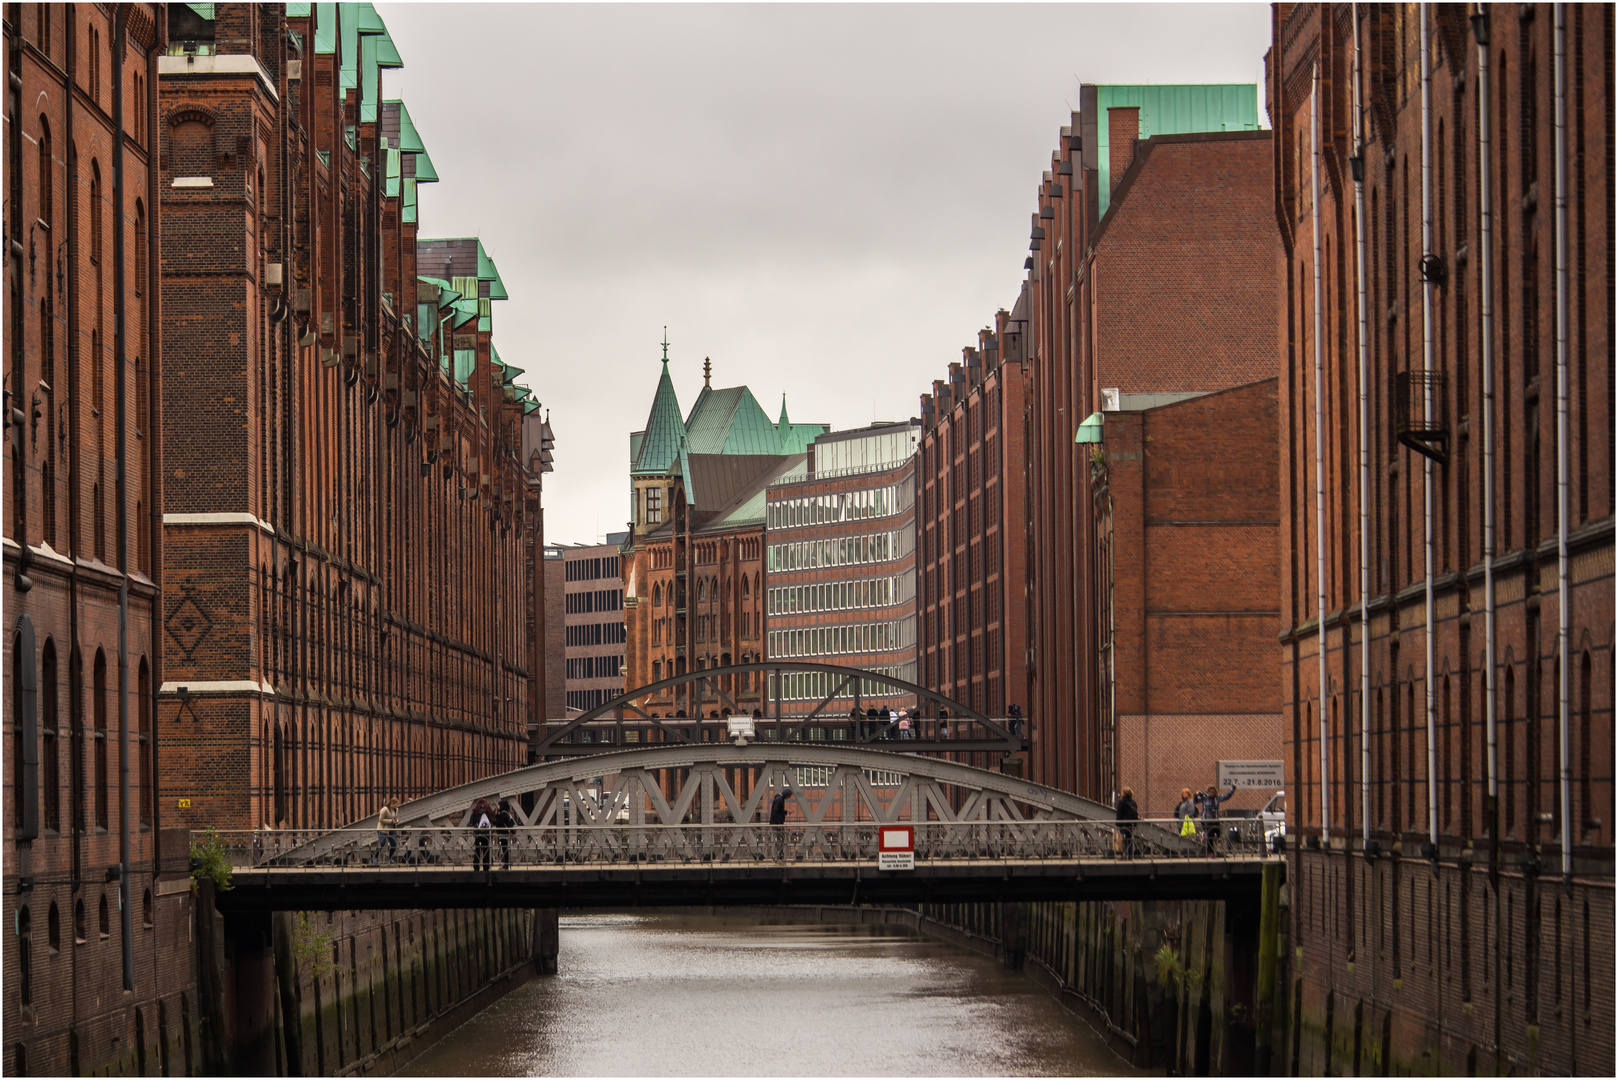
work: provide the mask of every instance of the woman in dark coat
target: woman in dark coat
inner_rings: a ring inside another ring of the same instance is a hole
[[[1116,804],[1117,831],[1120,841],[1118,852],[1124,859],[1133,858],[1133,826],[1121,823],[1137,821],[1140,817],[1137,805],[1131,788],[1125,787]]]

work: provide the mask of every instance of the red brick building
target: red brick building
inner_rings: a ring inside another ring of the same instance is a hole
[[[666,342],[662,372],[644,430],[630,434],[632,517],[630,533],[621,550],[626,636],[625,683],[631,690],[692,671],[763,659],[766,654],[763,586],[766,488],[778,476],[800,465],[809,442],[827,430],[824,425],[791,423],[784,401],[778,421],[770,422],[747,386],[713,390],[706,361],[704,386],[689,415],[683,419],[668,371]],[[751,712],[764,706],[762,683],[755,673],[740,682],[726,675],[718,688],[699,691],[694,683],[646,697],[639,705],[659,716]]]
[[[162,60],[161,114],[168,131],[162,178],[164,337],[170,423],[165,429],[164,560],[168,641],[160,700],[167,781],[190,805],[176,814],[185,825],[328,827],[370,814],[389,794],[409,798],[524,763],[543,615],[539,491],[549,433],[492,343],[493,303],[507,298],[499,273],[477,239],[425,240],[418,235],[416,187],[437,175],[403,103],[382,101],[380,71],[400,64],[385,27],[368,5],[222,5],[185,7],[177,54]]]
[[[994,329],[981,330],[977,347],[963,349],[963,362],[950,364],[948,380],[936,380],[920,402],[922,432],[917,458],[917,532],[918,683],[991,716],[1005,716],[1010,705],[1028,709],[1027,564],[1026,420],[1028,371],[1022,352],[1027,313],[1021,305],[1016,313],[997,312]]]
[[[1488,5],[1473,24],[1459,6],[1277,6],[1267,69],[1285,305],[1276,345],[1281,362],[1281,667],[1297,849],[1291,853],[1293,1071],[1605,1072],[1613,1062],[1613,384],[1613,10],[1605,6]]]
[[[536,725],[547,719],[561,719],[567,715],[566,694],[566,650],[564,597],[566,580],[563,552],[559,545],[545,545],[543,571],[545,587],[544,601],[545,615],[544,631],[545,649],[541,668],[545,674],[543,707],[530,716],[530,728],[537,730]]]
[[[1102,728],[1112,733],[1112,791],[1131,786],[1144,817],[1170,817],[1186,785],[1199,790],[1218,779],[1219,761],[1280,761],[1284,740],[1275,687],[1277,551],[1276,379],[1202,395],[1118,394],[1116,410],[1103,412],[1103,441],[1093,444],[1090,477],[1097,546],[1092,563],[1103,639],[1094,660]],[[1230,808],[1257,808],[1273,794],[1273,789],[1238,790]]]
[[[6,315],[4,334],[7,447],[3,598],[5,616],[4,1069],[16,1074],[154,1068],[180,1056],[201,1017],[191,977],[191,905],[184,834],[163,836],[164,812],[156,797],[154,691],[165,645],[159,634],[160,544],[161,312],[158,291],[157,71],[164,46],[163,5],[8,5],[4,12],[5,62]]]
[[[564,545],[559,548],[564,561],[563,629],[566,687],[565,710],[557,718],[599,706],[623,693],[625,628],[619,550],[628,533],[609,534],[601,545]]]
[[[1074,443],[1081,422],[1104,408],[1104,393],[1194,395],[1238,386],[1271,376],[1279,294],[1272,270],[1276,247],[1268,133],[1258,130],[1256,91],[1252,86],[1085,86],[1080,91],[1081,106],[1041,182],[1022,297],[1028,316],[1028,439],[1029,661],[1032,778],[1100,799],[1111,798],[1114,776],[1100,656],[1109,639],[1097,586],[1097,543],[1089,445]]]
[[[767,656],[860,668],[916,683],[915,451],[920,423],[887,423],[822,435],[814,440],[801,466],[773,479],[766,492],[765,577]],[[830,697],[821,714],[833,722],[829,727],[810,726],[809,738],[846,738],[848,712],[855,705],[854,686],[843,689],[835,676],[822,672],[784,673],[780,688],[770,687],[766,715],[805,716]],[[870,680],[860,680],[858,705],[861,709],[915,707],[916,699]]]

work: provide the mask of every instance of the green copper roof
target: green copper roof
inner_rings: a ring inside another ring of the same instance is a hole
[[[686,438],[692,453],[744,455],[751,454],[773,455],[779,453],[777,432],[748,388],[743,386],[716,390],[705,388],[686,423]]]
[[[665,474],[675,464],[685,441],[685,430],[665,355],[659,382],[632,468],[632,474]]]
[[[1101,85],[1096,87],[1097,186],[1100,199],[1098,214],[1105,215],[1109,207],[1112,182],[1109,160],[1109,140],[1107,110],[1116,107],[1135,107],[1139,109],[1139,139],[1145,139],[1156,135],[1249,130],[1259,128],[1257,88],[1255,84],[1211,84],[1207,85]]]
[[[286,3],[286,15],[290,18],[308,17],[314,5],[311,3]],[[206,5],[210,7],[213,5]]]
[[[480,279],[491,282],[489,300],[505,300],[509,298],[494,262],[487,254],[479,239],[477,248],[478,254],[478,275]]]
[[[316,23],[314,37],[316,52],[320,54],[333,54],[337,51],[338,31],[338,3],[314,3]]]

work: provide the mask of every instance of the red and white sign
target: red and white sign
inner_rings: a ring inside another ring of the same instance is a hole
[[[909,825],[884,825],[879,827],[879,870],[914,870],[914,827]]]

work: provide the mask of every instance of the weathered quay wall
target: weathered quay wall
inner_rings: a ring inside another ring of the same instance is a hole
[[[252,914],[218,912],[211,884],[205,882],[197,897],[197,987],[204,1014],[195,1040],[197,1059],[187,1058],[186,1074],[311,1076],[393,1072],[481,1009],[535,975],[556,971],[557,919],[555,910],[472,909]]]

